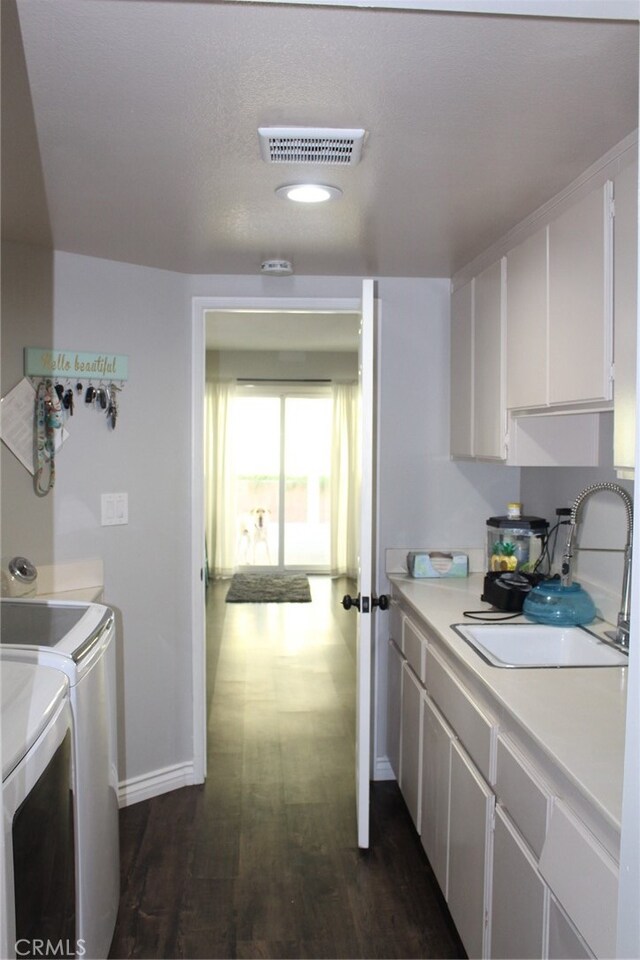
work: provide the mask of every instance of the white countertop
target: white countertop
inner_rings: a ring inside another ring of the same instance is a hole
[[[79,560],[59,562],[51,565],[42,565],[38,567],[38,574],[36,599],[41,600],[55,599],[63,601],[102,602],[104,586],[104,575],[103,562],[99,557]]]
[[[46,593],[38,593],[31,599],[40,600],[52,600],[94,603],[93,602],[102,602],[103,592],[103,588],[101,584],[96,586]]]
[[[507,669],[490,666],[451,628],[450,624],[464,622],[463,611],[489,609],[489,605],[481,602],[483,575],[476,574],[464,579],[414,580],[408,577],[390,576],[391,581],[411,608],[426,622],[442,641],[451,663],[465,679],[479,685],[497,708],[499,722],[504,711],[546,760],[556,767],[594,812],[611,839],[619,836],[621,817],[627,676],[627,667]]]

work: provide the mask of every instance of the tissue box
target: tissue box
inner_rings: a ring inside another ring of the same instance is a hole
[[[407,568],[410,575],[415,578],[429,578],[464,577],[468,576],[468,555],[460,553],[449,553],[437,551],[409,552],[407,556]]]

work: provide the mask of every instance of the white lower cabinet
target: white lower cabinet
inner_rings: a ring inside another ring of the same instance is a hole
[[[510,960],[514,958],[540,958],[544,956],[545,916],[548,898],[548,892],[534,859],[502,808],[499,804],[496,808],[494,837],[491,929],[491,957],[495,960]]]
[[[402,680],[402,669],[403,657],[394,640],[390,639],[388,645],[388,668],[387,707],[387,753],[390,764],[397,781],[400,782],[401,702]]]
[[[422,685],[405,660],[402,667],[402,698],[401,721],[402,725],[400,775],[400,787],[416,829],[420,834],[420,816],[422,752]]]
[[[495,783],[496,746],[497,742],[497,725],[494,718],[481,708],[465,687],[459,681],[441,656],[434,650],[433,645],[428,645],[426,655],[427,690],[430,695],[463,745],[484,778],[490,783]]]
[[[447,894],[448,906],[468,956],[474,958],[489,956],[488,941],[490,914],[490,881],[492,842],[492,826],[495,796],[457,741],[451,741],[451,752],[448,889]]]
[[[412,625],[405,615],[401,626],[407,636],[416,638],[414,662],[423,670],[422,683],[393,639],[389,642],[387,731],[389,758],[423,846],[469,958],[543,958],[547,960],[614,956],[619,865],[559,794],[552,768],[535,763],[523,741],[513,739],[517,731],[499,728],[495,705],[462,679],[432,637],[427,621]]]
[[[559,902],[597,957],[615,957],[618,889],[618,866],[611,856],[564,802],[555,799],[549,827],[540,859],[540,871]]]
[[[552,895],[549,898],[548,946],[547,957],[551,960],[565,960],[570,957],[574,960],[583,960],[583,958],[590,958],[594,956],[586,945],[565,913]]]
[[[542,781],[532,765],[527,760],[508,736],[501,734],[498,738],[496,793],[503,806],[507,809],[519,832],[524,838],[536,857],[539,858],[544,845],[552,804],[552,795],[549,787]]]
[[[423,695],[422,791],[421,800],[421,842],[443,893],[446,899],[448,886],[449,808],[451,757],[451,743],[454,738],[453,734],[443,718],[428,696]]]

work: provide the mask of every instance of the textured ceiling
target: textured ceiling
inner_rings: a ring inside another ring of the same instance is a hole
[[[19,23],[10,19],[16,0],[2,0],[3,22],[9,25],[11,55],[3,64],[3,113],[14,118],[15,139],[3,138],[3,235],[53,245],[58,249],[192,273],[257,273],[264,257],[288,257],[299,275],[449,276],[560,189],[637,126],[638,24],[632,23],[319,7],[117,0],[17,0]],[[368,133],[360,165],[327,170],[267,165],[260,158],[257,127],[276,124],[364,127]],[[297,207],[274,196],[277,185],[306,176],[336,184],[345,192],[341,200],[323,207]]]

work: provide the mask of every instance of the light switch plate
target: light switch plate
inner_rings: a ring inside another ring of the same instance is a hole
[[[110,493],[101,495],[101,525],[120,525],[128,523],[128,493]]]

